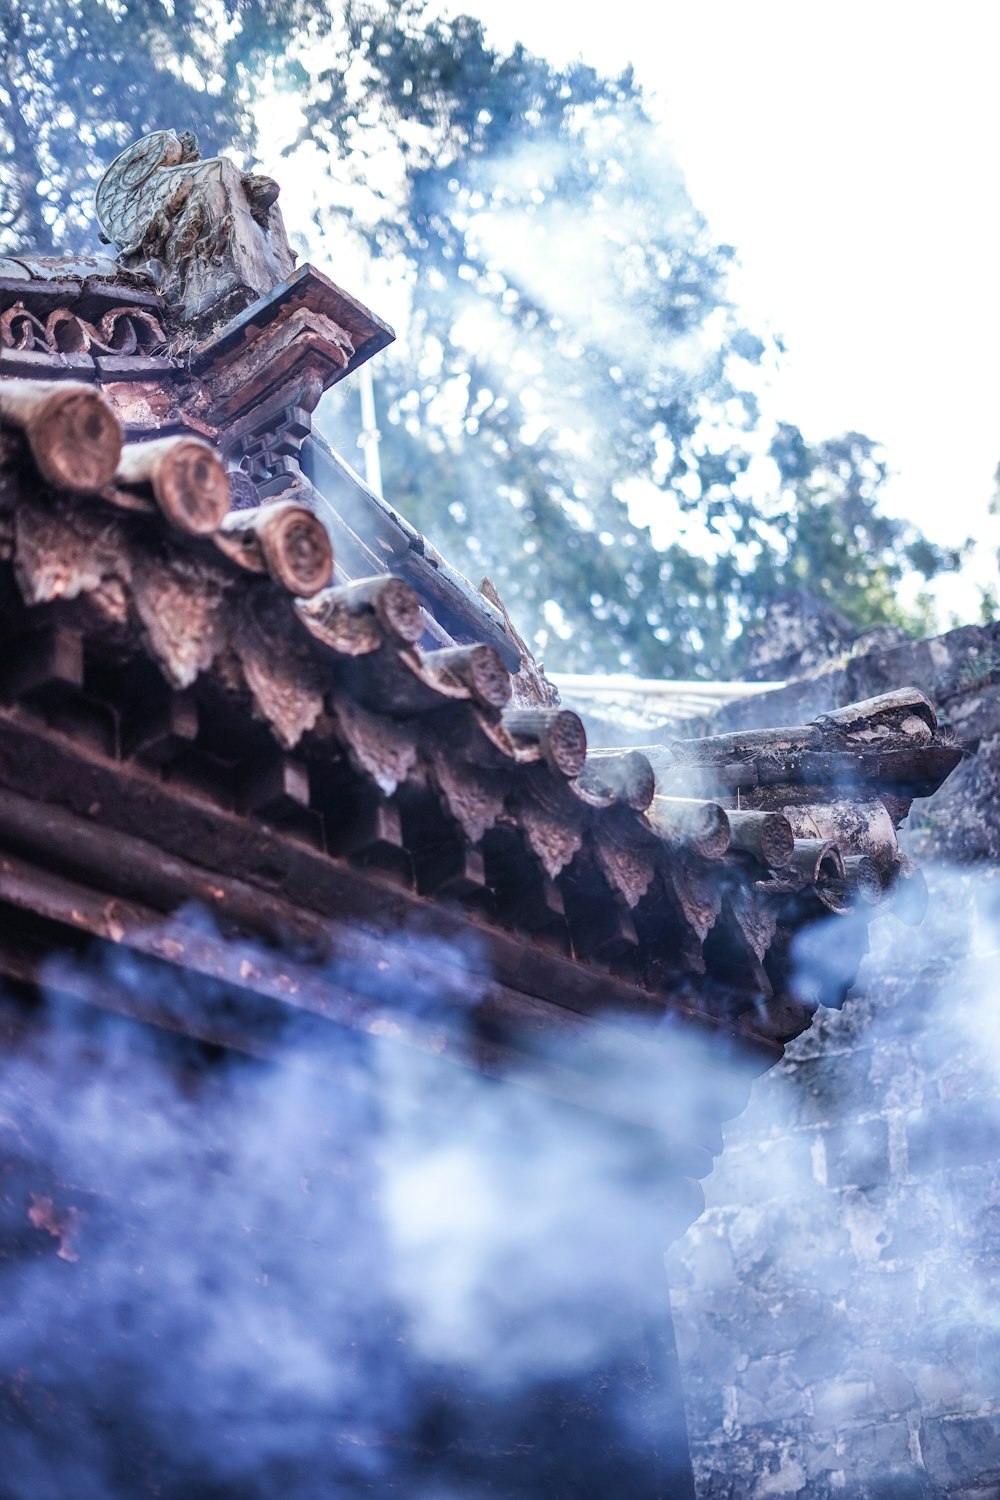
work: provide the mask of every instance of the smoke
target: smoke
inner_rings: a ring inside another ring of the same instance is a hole
[[[667,1018],[624,1037],[599,1019],[535,1048],[503,1081],[454,1063],[436,1041],[463,1029],[470,1051],[483,1046],[484,956],[412,930],[410,977],[373,982],[345,961],[329,968],[330,989],[367,987],[373,1006],[367,1033],[247,1003],[221,985],[113,948],[51,960],[40,1002],[10,992],[0,1006],[7,1056],[0,1088],[0,1429],[4,1434],[3,1500],[204,1495],[265,1500],[398,1493],[419,1500],[473,1500],[490,1495],[640,1500],[675,1466],[670,1495],[687,1493],[662,1251],[698,1210],[696,1178],[707,1170],[719,1119],[739,1113],[750,1091],[747,1069]],[[999,1157],[996,885],[938,871],[930,914],[920,932],[879,921],[863,987],[842,1013],[825,1012],[782,1071],[756,1083],[752,1105],[711,1180],[709,1207],[673,1258],[686,1386],[704,1496],[918,1494],[973,1439],[954,1422],[987,1419],[1000,1377],[994,1159]],[[838,919],[799,945],[800,985],[830,986],[846,929]],[[161,1021],[155,1029],[71,999],[82,980],[110,1006],[126,994]],[[461,972],[459,1005],[427,979],[438,966]],[[212,1033],[246,1041],[266,1058],[190,1039]]]
[[[650,1462],[682,1474],[686,1457],[663,1388],[671,1334],[662,1253],[671,1231],[670,1151],[657,1130],[550,1097],[538,1083],[554,1059],[539,1052],[504,1084],[398,1040],[376,1014],[367,1034],[241,1010],[225,986],[115,948],[51,959],[40,1001],[9,992],[0,1004],[6,1059],[0,1086],[0,1413],[3,1500],[164,1496],[319,1497],[398,1493],[419,1500],[467,1500],[480,1495],[647,1496]],[[630,1116],[664,1120],[663,1079],[633,1060],[644,1048],[607,1057],[598,1045],[559,1045],[558,1067],[609,1101],[630,1094]],[[467,1012],[443,1004],[424,980],[385,988],[373,1001],[406,1016],[426,1040],[443,1027],[469,1026],[485,987],[480,958],[466,970]],[[82,987],[116,1005],[124,995],[161,1021],[159,1030],[68,998]],[[417,930],[409,934],[415,976],[445,958],[453,970],[462,957]],[[273,1054],[257,1059],[182,1035],[224,1028]],[[684,1057],[677,1039],[670,1118],[697,1117],[683,1097]],[[355,986],[361,977],[347,963],[330,968],[330,986]]]
[[[696,556],[715,559],[733,543],[717,502],[710,517],[700,499],[712,476],[741,494],[774,489],[774,469],[766,454],[771,434],[756,419],[761,342],[745,330],[727,292],[728,256],[717,248],[693,206],[662,130],[625,105],[616,114],[577,109],[559,136],[542,132],[468,165],[468,177],[441,184],[431,208],[461,246],[455,274],[425,266],[401,331],[403,363],[376,385],[388,498],[425,530],[434,516],[436,545],[470,578],[487,574],[523,600],[521,627],[539,648],[588,655],[584,631],[570,640],[570,599],[607,625],[626,624],[638,596],[647,528],[657,549],[679,542]],[[350,453],[359,430],[346,383],[320,409],[319,424],[334,447]],[[563,531],[557,510],[571,520],[570,552],[580,548],[576,582],[561,580],[550,539]],[[426,451],[435,455],[433,490],[424,481]],[[351,523],[371,546],[372,532],[351,515]],[[618,545],[629,548],[609,564],[605,553]],[[444,270],[456,252],[450,240],[444,251]]]
[[[1000,1479],[1000,1211],[1000,1002],[996,962],[1000,947],[1000,886],[988,868],[972,870],[932,869],[929,916],[917,931],[878,921],[856,991],[840,1014],[820,1011],[812,1030],[793,1045],[782,1068],[755,1084],[751,1108],[727,1130],[726,1152],[707,1185],[708,1210],[669,1257],[700,1495],[846,1497],[993,1494]]]
[[[0,1330],[5,1395],[4,1496],[131,1495],[140,1477],[172,1494],[193,1493],[275,1493],[290,1454],[315,1457],[321,1414],[333,1411],[346,1426],[388,1419],[392,1378],[357,1380],[374,1351],[361,1340],[349,1361],[330,1333],[345,1323],[349,1300],[362,1336],[370,1303],[364,1195],[342,1156],[346,1139],[366,1140],[366,1102],[349,1085],[337,1091],[335,1130],[325,1086],[301,1073],[288,1080],[257,1064],[217,1059],[116,1020],[82,1013],[50,998],[44,1030],[29,1029],[6,1070],[2,1091],[7,1174]],[[135,982],[127,971],[101,976],[109,983]],[[369,1463],[362,1444],[352,1467],[362,1474]],[[192,1007],[217,996],[189,994]]]

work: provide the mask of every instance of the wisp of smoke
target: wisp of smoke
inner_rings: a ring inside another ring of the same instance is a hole
[[[1000,947],[1000,903],[989,870],[930,869],[932,900],[923,926],[915,931],[880,920],[855,993],[841,1014],[820,1011],[812,1030],[794,1044],[783,1067],[755,1086],[750,1110],[727,1130],[727,1151],[707,1185],[708,1210],[670,1257],[696,1464],[704,1495],[809,1495],[811,1500],[993,1493],[1000,1476],[1000,1243],[997,1195],[1000,1184],[1000,1028],[996,960]]]
[[[599,1020],[500,1081],[374,1028],[366,1035],[289,1014],[267,1030],[267,1059],[194,1041],[209,1016],[254,1040],[231,992],[182,970],[106,949],[102,957],[53,958],[41,1002],[6,996],[3,1009],[8,1056],[0,1091],[4,1170],[0,1275],[0,1414],[6,1439],[2,1494],[14,1500],[125,1495],[291,1497],[399,1493],[427,1500],[494,1495],[645,1496],[641,1454],[656,1442],[680,1441],[661,1396],[665,1367],[648,1330],[670,1322],[661,1256],[672,1234],[668,1200],[678,1180],[674,1146],[746,1097],[747,1076],[738,1058],[704,1057],[668,1018],[620,1047]],[[906,1331],[910,1363],[898,1362],[911,1391],[943,1342],[977,1349],[961,1408],[978,1411],[1000,1342],[993,1273],[969,1260],[969,1188],[935,1168],[934,1140],[970,1128],[1000,1140],[995,1081],[1000,1032],[992,981],[998,916],[986,896],[963,927],[964,904],[944,879],[923,932],[896,939],[885,921],[868,970],[876,1099],[865,1112],[831,1088],[821,1130],[813,1127],[794,1072],[757,1087],[757,1140],[716,1171],[713,1205],[676,1262],[697,1434],[724,1465],[770,1407],[795,1414],[797,1436],[775,1434],[769,1493],[809,1471],[808,1442],[866,1422],[871,1384]],[[463,1025],[485,989],[483,955],[466,954],[467,1018],[447,1013],[426,974],[464,958],[428,932],[412,931],[413,983],[375,996],[386,1008],[429,1027]],[[95,989],[132,993],[161,1018],[160,1030],[67,999],[83,967]],[[827,984],[842,946],[842,924],[832,923],[800,946],[801,988]],[[844,1075],[837,1034],[861,999],[799,1048],[799,1073]],[[942,1044],[961,1083],[914,1101],[916,1052]],[[593,1109],[563,1101],[544,1086],[549,1069],[591,1080]],[[587,1413],[595,1441],[582,1448],[559,1417],[570,1397]],[[361,977],[347,961],[329,967],[330,987],[354,988]],[[918,1274],[924,1351],[912,1341],[914,1268]],[[826,1467],[844,1484],[853,1464],[849,1442]],[[886,1176],[877,1176],[881,1116],[888,1120]],[[919,1447],[919,1395],[902,1414]],[[700,1410],[710,1397],[719,1414],[709,1437]]]
[[[674,1441],[660,1403],[659,1373],[644,1322],[669,1324],[662,1254],[667,1238],[665,1155],[656,1133],[551,1097],[544,1089],[545,1056],[503,1083],[395,1040],[292,1019],[267,1027],[267,1060],[195,1041],[207,1017],[235,1022],[234,997],[218,984],[114,949],[51,960],[41,1001],[3,997],[7,1055],[0,1093],[4,1169],[0,1274],[0,1420],[5,1440],[0,1494],[13,1500],[134,1496],[313,1497],[396,1492],[424,1500],[499,1494],[594,1495],[642,1495],[643,1449]],[[612,1088],[649,1093],[650,1114],[680,1119],[699,1102],[686,1099],[681,1039],[670,1079],[568,1043],[558,1061]],[[90,993],[130,994],[159,1019],[159,1030],[68,998],[85,972]],[[377,998],[425,1024],[443,1020],[434,992],[416,979],[407,991]],[[592,1448],[561,1430],[567,1393],[588,1410]],[[412,932],[414,975],[442,957],[431,935]],[[358,979],[347,962],[328,971],[331,987]],[[467,970],[470,1009],[484,983]],[[624,1382],[606,1377],[629,1361]]]

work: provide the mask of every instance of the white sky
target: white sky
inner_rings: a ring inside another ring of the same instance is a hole
[[[748,312],[782,335],[790,349],[774,393],[775,414],[798,423],[813,440],[855,427],[884,443],[896,474],[886,508],[908,515],[936,541],[958,543],[971,533],[984,545],[975,573],[984,582],[994,578],[1000,525],[987,514],[1000,447],[1000,195],[998,191],[1000,6],[959,0],[933,5],[892,0],[713,0],[618,0],[612,5],[535,0],[468,0],[445,8],[479,14],[496,43],[519,41],[557,63],[578,56],[607,72],[633,61],[639,80],[656,98],[692,196],[719,238],[736,245],[743,265],[739,295]],[[945,606],[967,616],[974,607],[957,582],[942,592]]]

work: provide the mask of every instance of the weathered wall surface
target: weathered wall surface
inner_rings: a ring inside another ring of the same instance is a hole
[[[1000,629],[971,630],[864,658],[754,704],[755,721],[793,723],[840,702],[913,681],[936,695],[944,720],[976,751],[928,806],[909,839],[924,864],[936,854],[931,912],[917,933],[888,918],[877,924],[861,982],[841,1013],[821,1011],[812,1030],[793,1044],[783,1065],[755,1085],[749,1111],[726,1130],[726,1151],[708,1186],[708,1210],[671,1255],[670,1273],[700,1500],[754,1500],[767,1496],[879,1500],[943,1495],[985,1500],[1000,1498],[1000,887],[995,863],[1000,855]]]

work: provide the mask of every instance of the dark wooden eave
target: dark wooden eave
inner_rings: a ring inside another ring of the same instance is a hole
[[[231,533],[188,535],[147,496],[120,485],[100,494],[58,494],[41,483],[23,438],[7,432],[0,478],[6,700],[7,786],[30,797],[16,769],[35,765],[52,735],[51,756],[79,754],[83,742],[112,779],[99,800],[101,820],[112,822],[131,797],[196,795],[204,812],[181,819],[185,837],[209,816],[236,818],[243,832],[267,824],[312,870],[311,889],[327,890],[318,871],[380,866],[420,898],[455,901],[489,939],[519,945],[522,974],[546,948],[572,969],[537,986],[539,992],[603,988],[610,1010],[685,1008],[692,981],[712,997],[710,1008],[765,1039],[789,1034],[787,981],[780,937],[822,910],[854,907],[832,864],[817,866],[819,883],[804,880],[794,859],[777,871],[762,865],[753,830],[766,815],[795,822],[794,806],[847,808],[838,857],[874,859],[888,905],[899,866],[890,811],[940,781],[961,753],[937,739],[931,706],[919,694],[860,706],[852,723],[821,723],[732,746],[705,740],[633,753],[628,789],[622,755],[585,757],[585,738],[576,716],[551,710],[513,713],[506,670],[486,646],[427,653],[378,618],[380,581],[329,590],[305,605],[272,578],[249,517],[237,558]],[[650,810],[635,800],[635,766],[647,763]],[[724,837],[707,842],[696,826],[714,807]],[[838,841],[835,833],[803,826],[794,839]],[[169,849],[169,817],[156,840]],[[294,895],[309,906],[308,883]],[[65,773],[63,799],[76,773]]]

